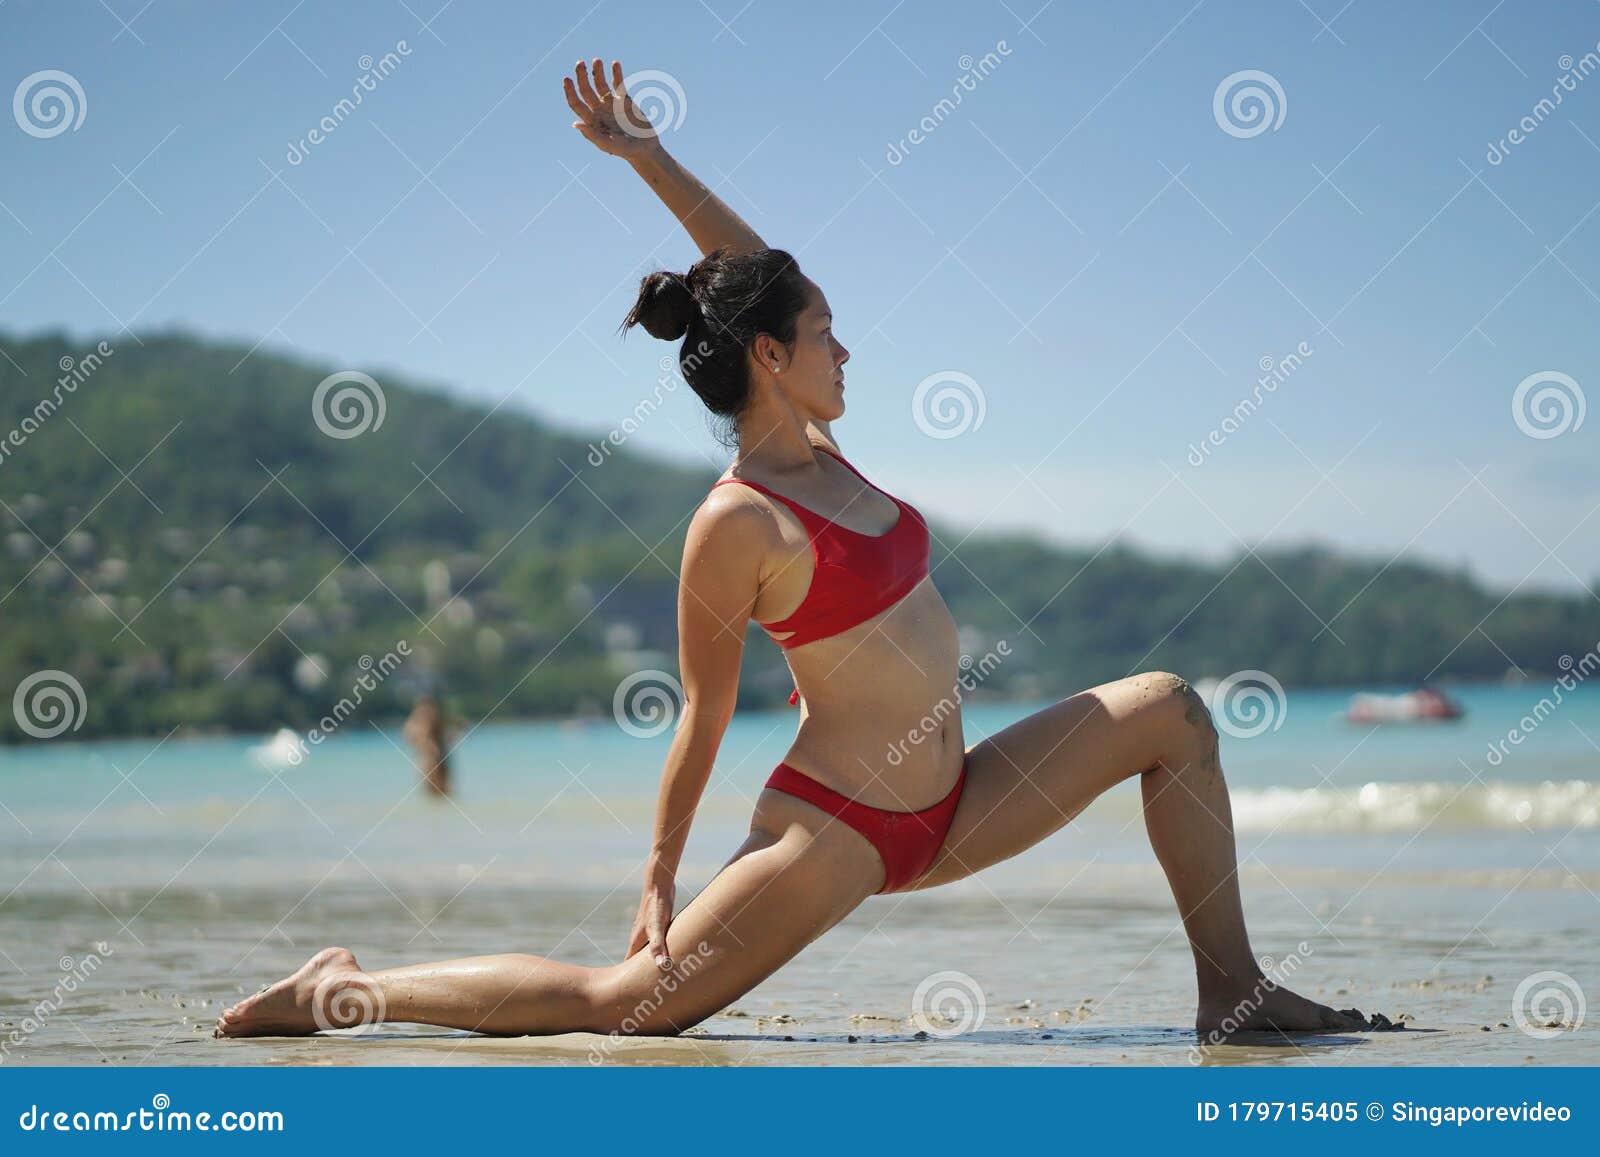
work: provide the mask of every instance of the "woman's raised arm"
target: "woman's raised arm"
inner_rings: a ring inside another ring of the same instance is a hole
[[[591,62],[578,61],[573,75],[562,80],[567,103],[578,118],[572,126],[601,151],[627,160],[688,232],[703,254],[725,245],[739,251],[768,248],[762,238],[723,201],[666,151],[653,127],[627,94],[621,63],[613,60],[608,83],[600,57]]]

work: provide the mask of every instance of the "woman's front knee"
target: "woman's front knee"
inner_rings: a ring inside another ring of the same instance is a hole
[[[1205,700],[1185,678],[1167,671],[1152,671],[1130,677],[1141,696],[1141,708],[1158,712],[1179,742],[1197,743],[1209,749],[1217,743],[1217,733],[1211,711]]]

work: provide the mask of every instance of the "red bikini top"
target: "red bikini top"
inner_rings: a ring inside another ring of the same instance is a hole
[[[842,456],[824,446],[817,445],[852,471],[864,484],[890,498],[901,511],[890,531],[878,536],[867,535],[842,526],[759,483],[739,478],[722,479],[713,486],[736,482],[747,485],[788,506],[802,522],[810,538],[815,562],[814,573],[802,604],[785,620],[761,624],[781,647],[789,649],[837,634],[872,618],[898,602],[928,574],[930,539],[925,520],[915,508],[874,486]],[[798,689],[790,696],[790,704],[798,703]],[[784,639],[775,635],[789,632]]]

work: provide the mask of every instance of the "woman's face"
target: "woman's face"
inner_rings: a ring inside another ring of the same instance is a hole
[[[796,318],[794,340],[787,348],[775,345],[773,357],[779,359],[780,370],[773,374],[775,381],[797,408],[818,419],[833,420],[844,413],[844,376],[842,367],[851,355],[834,334],[831,309],[824,294],[814,283],[809,283],[808,305]],[[765,368],[773,372],[771,362]]]

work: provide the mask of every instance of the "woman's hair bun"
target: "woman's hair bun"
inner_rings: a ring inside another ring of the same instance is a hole
[[[656,339],[674,341],[683,338],[698,312],[698,307],[685,276],[669,271],[655,271],[642,278],[637,300],[624,323],[624,329],[640,324]]]

